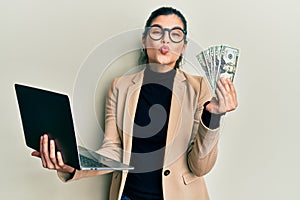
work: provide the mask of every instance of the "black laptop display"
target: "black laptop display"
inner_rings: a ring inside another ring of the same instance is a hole
[[[26,145],[31,148],[39,151],[40,138],[44,133],[48,134],[50,139],[54,139],[56,143],[56,149],[61,152],[65,163],[77,169],[86,170],[129,170],[134,168],[96,153],[83,147],[77,146],[76,137],[70,104],[68,96],[63,94],[36,88],[19,84],[15,84],[15,88],[24,132]]]

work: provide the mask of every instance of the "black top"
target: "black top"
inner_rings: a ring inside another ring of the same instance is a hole
[[[165,149],[168,124],[170,109],[172,94],[172,89],[176,70],[171,70],[165,73],[152,72],[148,66],[144,73],[143,85],[142,85],[136,110],[133,129],[132,150],[130,164],[136,168],[128,174],[123,193],[132,200],[163,200],[162,183],[162,171]],[[211,128],[219,127],[219,117],[209,113],[205,109],[202,116],[202,120],[204,124]],[[216,122],[218,123],[212,123],[212,121]]]
[[[165,149],[166,139],[172,94],[172,88],[176,71],[177,70],[172,70],[165,73],[159,73],[151,71],[148,66],[144,73],[143,85],[142,85],[137,106],[134,122],[131,159],[130,164],[136,168],[128,174],[124,190],[124,194],[133,200],[159,200],[163,199],[162,192],[162,171]]]

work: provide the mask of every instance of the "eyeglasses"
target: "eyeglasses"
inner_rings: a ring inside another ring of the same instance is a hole
[[[166,31],[168,31],[170,40],[175,43],[179,43],[180,42],[184,39],[185,39],[186,35],[186,31],[179,27],[175,27],[171,29],[167,28],[163,28],[159,25],[154,25],[147,28],[150,38],[156,41],[162,39]]]

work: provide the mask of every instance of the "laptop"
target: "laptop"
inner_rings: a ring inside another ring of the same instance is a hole
[[[132,170],[134,168],[121,162],[108,158],[84,147],[77,145],[75,132],[71,109],[69,98],[67,95],[58,93],[20,84],[14,84],[20,113],[26,145],[35,150],[39,151],[40,147],[40,136],[47,133],[50,139],[54,139],[56,144],[56,149],[62,153],[64,163],[77,169],[84,170]]]

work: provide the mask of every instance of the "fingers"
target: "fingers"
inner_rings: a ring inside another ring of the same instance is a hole
[[[225,101],[223,93],[225,93],[224,92],[224,88],[220,82],[219,80],[217,83],[218,87],[216,88],[216,92],[218,99],[219,105],[225,105]],[[222,89],[223,91],[222,93]]]
[[[230,79],[226,79],[225,82],[226,80],[226,86],[224,86],[228,89],[226,89],[228,93],[229,98],[227,102],[227,111],[231,111],[236,109],[237,105],[237,103],[236,92],[233,84]]]
[[[238,105],[237,97],[235,88],[232,82],[231,82],[229,79],[228,84],[232,93],[233,98],[235,106],[237,107]]]
[[[33,151],[31,154],[32,156],[41,158],[40,152],[36,151]]]
[[[75,168],[72,167],[64,164],[61,152],[57,152],[57,162],[59,166],[62,170],[63,171],[70,173],[73,173],[75,169]]]
[[[50,156],[49,156],[52,163],[52,166],[53,164],[55,169],[59,169],[60,168],[57,163],[57,159],[56,154],[55,144],[54,140],[50,140]]]
[[[64,164],[63,160],[62,155],[60,152],[56,152],[56,147],[55,142],[54,140],[50,140],[50,142],[47,134],[44,134],[40,139],[40,152],[36,151],[32,152],[32,156],[40,157],[42,161],[42,164],[44,168],[53,169],[60,171],[72,173],[75,169],[72,167]]]
[[[54,167],[53,163],[52,163],[49,155],[48,140],[48,136],[46,135],[43,136],[42,150],[42,154],[44,157],[46,164],[46,168],[53,169]]]
[[[221,80],[217,81],[217,85],[218,87],[216,89],[216,93],[218,97],[219,102],[218,109],[218,113],[223,113],[227,112],[228,96],[228,91],[227,93],[228,87],[224,83],[224,79],[222,78]]]
[[[61,153],[59,152],[57,152],[57,158],[58,164],[60,167],[64,167],[64,164]]]
[[[56,169],[58,168],[56,163],[57,163],[56,159],[55,150],[55,144],[54,140],[50,140],[50,146],[49,144],[49,140],[48,135],[44,134],[41,138],[40,146],[40,150],[41,154],[42,162],[44,168],[52,169]]]
[[[226,112],[234,110],[237,106],[237,102],[236,93],[233,83],[228,79],[221,78],[217,83],[218,86],[216,90],[216,93],[218,97],[219,101],[219,112]]]
[[[44,139],[44,136],[41,136],[40,141],[40,153],[43,167],[46,168],[47,166],[45,158],[43,152],[42,154],[44,147],[43,148],[44,141],[43,143]]]

